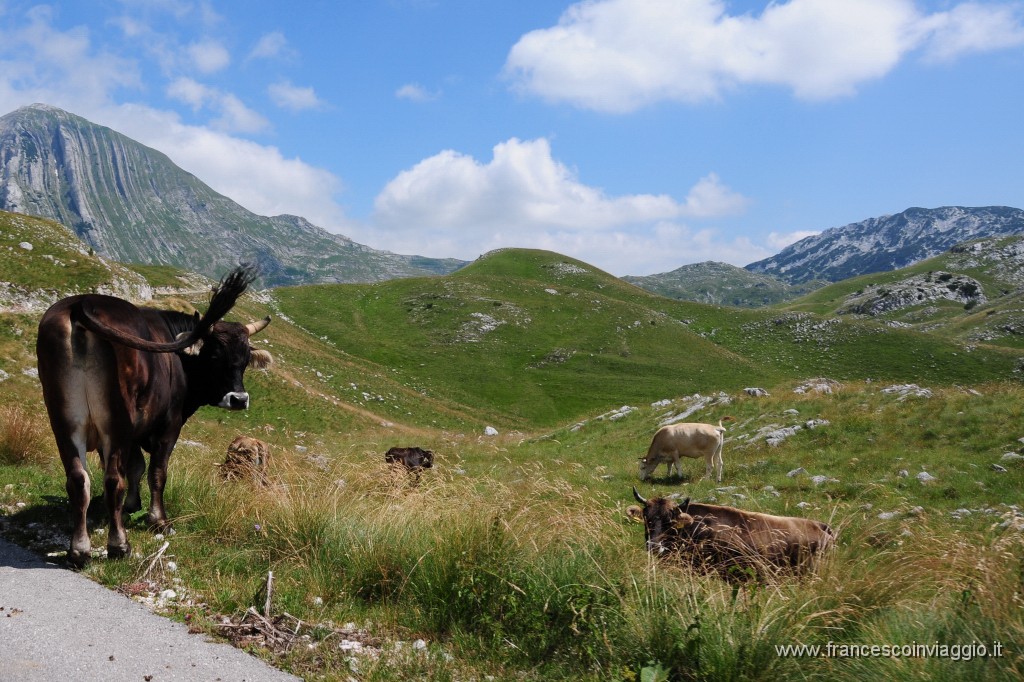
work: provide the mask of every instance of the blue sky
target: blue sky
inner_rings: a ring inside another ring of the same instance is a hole
[[[745,0],[508,0],[376,0],[308,2],[151,0],[79,0],[46,4],[0,0],[0,115],[36,101],[64,108],[156,148],[218,191],[260,215],[295,214],[372,247],[410,254],[468,259],[502,246],[545,248],[582,259],[617,275],[655,273],[708,259],[745,266],[811,233],[912,207],[1024,205],[1024,0],[793,0],[772,2]]]

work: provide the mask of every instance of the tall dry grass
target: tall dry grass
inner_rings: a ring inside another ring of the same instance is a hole
[[[322,470],[292,456],[277,457],[276,481],[266,488],[217,481],[212,472],[195,469],[178,471],[172,504],[182,515],[179,532],[213,569],[206,577],[207,597],[219,611],[242,611],[251,605],[265,571],[275,571],[276,607],[302,617],[366,618],[390,633],[412,633],[443,644],[461,661],[484,661],[489,669],[526,671],[532,679],[780,680],[798,678],[863,679],[881,674],[894,678],[1012,679],[1024,669],[1014,643],[1024,641],[1024,608],[1021,601],[1024,547],[1019,528],[995,528],[988,537],[920,519],[906,535],[869,524],[852,524],[841,531],[839,546],[808,576],[733,583],[646,555],[640,531],[609,500],[591,498],[534,463],[506,481],[460,476],[447,467],[414,481],[363,453],[341,457]],[[781,645],[954,643],[967,638],[1005,643],[1004,658],[957,661],[937,659],[891,660],[780,656]],[[424,677],[453,675],[447,663]],[[378,672],[376,679],[404,679],[401,672]],[[312,609],[314,597],[322,598],[324,612]]]
[[[53,447],[49,427],[44,418],[17,405],[5,405],[0,408],[0,463],[15,465],[40,464],[47,460]]]

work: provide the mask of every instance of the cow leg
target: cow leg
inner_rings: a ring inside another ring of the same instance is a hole
[[[131,448],[119,445],[111,448],[109,453],[104,458],[105,467],[104,478],[104,492],[109,522],[109,530],[107,547],[109,558],[120,558],[130,556],[131,548],[123,522],[124,499],[126,488],[125,475]]]
[[[148,474],[148,482],[151,496],[149,512],[147,516],[147,522],[154,531],[164,531],[169,525],[164,505],[163,494],[166,482],[168,461],[177,436],[175,433],[175,438],[169,443],[162,442],[157,444],[151,452]]]
[[[722,453],[724,443],[720,442],[715,451],[714,456],[717,478],[717,482],[722,483],[723,466],[724,466]]]
[[[711,478],[712,474],[714,455],[714,453],[710,453],[705,457],[706,469],[705,473],[704,478],[709,479]]]
[[[128,452],[127,479],[127,491],[123,511],[125,518],[142,508],[140,488],[141,479],[146,467],[145,459],[140,447],[134,444]]]
[[[68,495],[72,521],[71,539],[67,557],[68,563],[81,569],[91,558],[91,543],[87,527],[87,512],[91,497],[91,481],[85,465],[85,451],[84,442],[77,444],[75,437],[57,438],[57,444],[66,476],[66,490]],[[66,433],[68,432],[55,429],[55,433]]]

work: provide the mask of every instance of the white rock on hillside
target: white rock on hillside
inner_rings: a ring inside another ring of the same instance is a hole
[[[868,286],[861,293],[848,297],[848,304],[839,313],[853,313],[873,316],[883,313],[919,305],[924,305],[937,300],[950,300],[964,305],[971,304],[984,304],[988,300],[979,281],[965,275],[943,272],[935,272],[910,277],[898,282]]]
[[[807,380],[802,384],[794,389],[794,393],[801,394],[805,394],[811,392],[822,394],[831,394],[843,386],[838,381],[822,377]]]
[[[903,385],[893,385],[881,390],[883,394],[898,394],[898,400],[903,401],[910,397],[916,397],[931,398],[933,394],[930,389],[921,387],[916,384],[907,384]]]

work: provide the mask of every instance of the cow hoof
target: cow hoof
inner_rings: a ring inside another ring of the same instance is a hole
[[[67,563],[74,568],[79,569],[83,568],[87,565],[91,558],[91,552],[88,550],[82,551],[73,549],[69,549],[66,558]]]
[[[147,516],[147,522],[150,531],[154,533],[165,533],[171,528],[171,524],[166,518],[160,519],[153,518],[152,516]]]
[[[107,556],[111,559],[117,559],[126,558],[131,555],[131,544],[126,542],[123,546],[108,545],[107,550]]]

